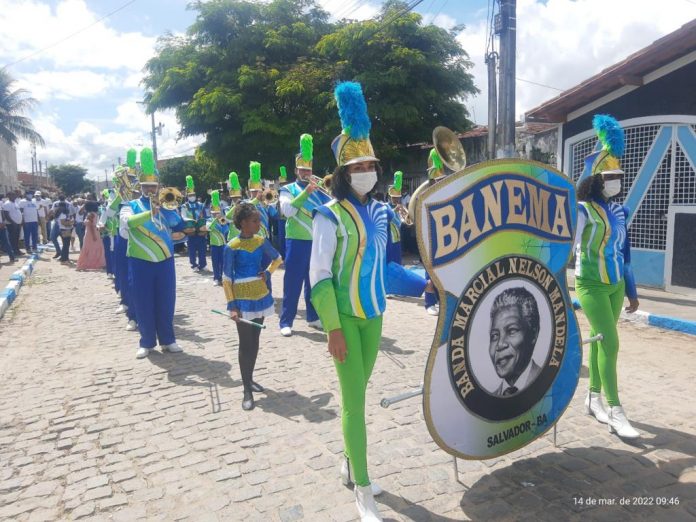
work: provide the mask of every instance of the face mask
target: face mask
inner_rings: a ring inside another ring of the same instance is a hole
[[[353,190],[362,197],[369,192],[370,192],[377,182],[377,174],[374,170],[369,172],[352,173],[350,179],[350,184]]]
[[[615,179],[613,180],[609,180],[604,182],[604,187],[602,191],[603,197],[610,198],[620,193],[621,191],[621,179]]]
[[[192,203],[197,201],[195,196],[189,196],[188,199],[188,201]]]

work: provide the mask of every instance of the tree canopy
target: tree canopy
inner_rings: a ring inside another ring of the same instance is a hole
[[[30,96],[28,91],[24,89],[11,90],[12,85],[15,81],[3,67],[0,71],[0,138],[12,146],[16,145],[20,139],[26,139],[40,145],[44,145],[44,141],[40,134],[35,130],[31,120],[23,114],[37,104],[36,100]]]
[[[378,18],[359,22],[343,20],[334,24],[314,0],[276,0],[266,3],[236,0],[212,0],[190,4],[198,16],[185,37],[169,35],[160,39],[156,56],[147,63],[145,81],[149,111],[174,107],[184,136],[205,134],[206,140],[201,149],[216,166],[221,180],[230,169],[246,177],[249,160],[261,161],[265,178],[276,178],[280,165],[286,165],[291,173],[301,134],[307,132],[315,137],[315,171],[331,170],[334,165],[329,144],[341,130],[332,91],[337,81],[354,80],[362,83],[372,121],[371,140],[380,159],[390,162],[399,161],[401,145],[429,140],[433,128],[441,124],[460,131],[470,126],[462,99],[477,91],[468,71],[472,64],[452,33],[433,25],[425,25],[418,13],[403,13],[406,3],[400,0],[386,1]]]
[[[93,181],[86,179],[87,169],[79,165],[71,164],[65,164],[63,165],[50,165],[47,172],[53,177],[55,183],[65,195],[72,195],[87,191],[94,191]]]

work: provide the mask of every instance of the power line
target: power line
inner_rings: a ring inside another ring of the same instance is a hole
[[[138,0],[131,0],[103,16],[94,22],[45,47],[37,50],[9,64],[5,65],[6,69],[56,46],[77,35],[83,32],[116,13],[124,9]]]
[[[517,77],[515,78],[518,82],[519,81],[539,86],[554,90],[561,92],[562,92],[566,89],[562,89],[548,85],[528,80]]]

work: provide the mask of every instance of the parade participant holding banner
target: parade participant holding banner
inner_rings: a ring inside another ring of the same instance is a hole
[[[282,261],[279,254],[272,246],[269,240],[258,235],[261,224],[259,211],[250,203],[241,203],[236,206],[234,218],[235,225],[240,231],[240,235],[231,240],[224,249],[223,285],[227,302],[227,309],[231,318],[236,321],[239,338],[239,363],[244,389],[242,408],[247,411],[254,408],[253,391],[262,392],[263,388],[252,380],[259,347],[260,328],[249,324],[249,320],[259,325],[263,325],[264,318],[274,313],[274,301],[266,283]]]
[[[590,387],[585,404],[588,414],[592,415],[600,422],[608,424],[610,432],[616,432],[621,438],[637,438],[640,434],[630,424],[621,405],[618,392],[616,367],[619,345],[617,326],[625,295],[629,301],[628,312],[635,312],[639,305],[636,288],[630,264],[630,242],[627,224],[629,209],[611,199],[620,194],[623,175],[619,161],[624,152],[624,132],[620,125],[613,117],[606,115],[595,115],[593,125],[603,149],[586,157],[584,177],[578,188],[579,210],[576,238],[576,291],[583,311],[591,324],[591,336],[601,333],[604,339],[591,343],[589,358]],[[605,395],[609,408],[605,410],[601,397],[601,390]]]
[[[286,249],[282,309],[280,320],[280,331],[283,336],[291,336],[293,323],[297,312],[298,303],[304,284],[304,294],[307,323],[313,327],[322,327],[319,318],[311,302],[311,287],[309,277],[309,266],[312,249],[312,212],[318,207],[328,202],[331,198],[323,191],[318,189],[318,185],[312,181],[313,139],[310,134],[303,134],[300,138],[300,152],[296,156],[296,181],[281,188],[279,197],[281,214],[287,218],[285,234],[286,242]]]
[[[197,272],[202,271],[206,266],[206,237],[205,225],[206,221],[203,204],[197,201],[193,177],[187,174],[186,179],[186,193],[187,201],[181,208],[181,217],[186,222],[187,246],[189,261],[192,269]]]
[[[381,170],[369,138],[370,122],[360,83],[344,82],[336,87],[335,94],[343,131],[331,144],[337,163],[331,183],[332,201],[314,209],[313,239],[310,263],[311,298],[328,338],[328,349],[333,358],[341,389],[343,431],[346,457],[341,473],[345,485],[353,481],[357,508],[362,520],[382,520],[373,497],[382,491],[369,480],[367,465],[367,439],[365,421],[365,400],[366,388],[376,360],[381,338],[382,315],[386,307],[385,292],[387,272],[396,272],[395,277],[407,281],[408,272],[396,263],[387,264],[387,248],[389,240],[389,224],[392,212],[388,206],[374,200],[371,196]],[[406,295],[421,295],[426,283],[422,279],[410,288],[403,288],[399,293]]]
[[[223,254],[224,247],[226,243],[225,239],[229,230],[229,226],[226,218],[221,215],[219,190],[214,190],[211,194],[211,211],[212,217],[207,221],[207,226],[211,248],[211,259],[213,267],[213,277],[215,286],[222,286]]]
[[[230,172],[228,177],[229,193],[229,206],[225,214],[225,217],[227,221],[228,227],[227,241],[231,240],[239,235],[239,231],[234,224],[234,210],[236,206],[242,199],[242,195],[241,186],[236,172]]]
[[[154,157],[151,149],[145,147],[140,154],[141,173],[140,177],[141,197],[128,203],[120,210],[120,229],[128,232],[128,246],[127,255],[130,260],[133,280],[134,300],[137,312],[138,329],[140,333],[140,346],[136,353],[136,358],[146,358],[159,341],[162,351],[175,352],[183,351],[176,342],[173,325],[176,295],[176,279],[171,232],[184,230],[185,223],[176,211],[161,208],[158,197],[159,183],[155,170]]]

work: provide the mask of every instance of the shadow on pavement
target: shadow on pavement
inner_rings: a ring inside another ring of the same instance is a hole
[[[293,421],[293,417],[303,416],[308,421],[314,423],[319,423],[335,419],[338,415],[334,409],[325,407],[330,401],[332,394],[327,392],[309,397],[304,396],[294,391],[290,391],[276,392],[270,389],[266,388],[265,392],[254,394],[256,406],[266,412],[275,414]]]
[[[401,497],[392,494],[385,490],[382,494],[375,498],[378,505],[386,505],[392,510],[401,515],[407,517],[411,520],[418,521],[453,522],[460,519],[455,519],[435,514],[423,507],[418,505],[409,503]],[[385,521],[393,520],[388,517],[384,517]],[[492,520],[487,518],[485,520]]]
[[[474,520],[532,519],[537,520],[683,520],[696,518],[696,483],[693,477],[685,477],[696,464],[696,437],[690,433],[633,422],[634,426],[645,435],[631,446],[644,450],[636,453],[612,447],[560,448],[561,452],[543,454],[536,457],[520,459],[479,479],[463,495],[460,503],[464,515]],[[676,458],[668,453],[673,451],[690,455],[685,458]],[[647,457],[654,450],[659,453]],[[467,473],[460,470],[463,478]]]
[[[179,385],[190,386],[207,386],[214,384],[227,388],[241,386],[241,380],[235,380],[230,377],[231,364],[223,361],[209,360],[201,356],[189,354],[185,352],[174,354],[168,354],[164,355],[156,350],[147,359],[154,365],[166,370],[169,381]]]

